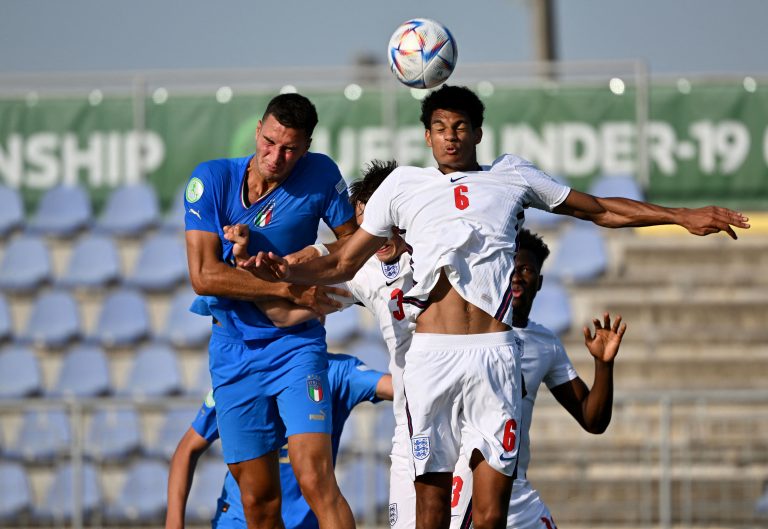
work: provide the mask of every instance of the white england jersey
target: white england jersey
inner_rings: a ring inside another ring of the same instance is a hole
[[[557,182],[527,161],[513,155],[502,155],[489,167],[480,171],[458,172],[443,175],[437,168],[400,167],[394,170],[374,193],[367,204],[362,229],[375,236],[388,237],[392,226],[407,230],[405,237],[412,248],[414,287],[406,293],[411,302],[424,302],[439,279],[440,270],[445,267],[447,276],[455,290],[466,300],[500,321],[512,326],[511,285],[517,234],[524,221],[524,208],[531,207],[550,211],[566,199],[570,188]]]
[[[404,417],[405,409],[402,375],[405,362],[405,354],[409,348],[415,326],[413,315],[409,314],[409,308],[403,301],[405,292],[413,287],[413,282],[410,265],[411,255],[404,252],[395,263],[389,265],[381,262],[375,256],[369,259],[351,280],[344,285],[352,294],[355,299],[361,303],[375,316],[390,354],[389,370],[393,377],[394,395],[393,406],[396,418]]]
[[[523,398],[521,436],[518,460],[518,478],[514,482],[509,511],[510,521],[516,516],[523,517],[531,504],[538,500],[538,493],[531,487],[526,475],[530,459],[530,429],[535,401],[539,387],[543,381],[550,389],[574,380],[578,375],[558,337],[551,330],[530,320],[525,328],[513,327],[513,332],[521,339],[522,369],[527,395]],[[524,526],[523,519],[519,519],[520,526]]]

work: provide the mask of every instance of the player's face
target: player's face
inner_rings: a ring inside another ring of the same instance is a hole
[[[535,257],[534,253],[528,250],[519,250],[515,257],[515,269],[512,278],[512,292],[513,298],[512,303],[513,311],[522,311],[527,315],[530,310],[536,294],[541,287],[543,277],[540,273],[539,266]]]
[[[438,164],[438,168],[445,174],[457,171],[477,170],[476,146],[482,140],[482,128],[472,128],[469,118],[465,113],[438,109],[432,113],[430,128],[425,131],[426,143],[431,147],[433,155]]]
[[[308,150],[311,141],[303,130],[285,127],[275,117],[270,114],[263,121],[259,121],[256,132],[256,151],[255,160],[257,172],[268,182],[281,182],[289,175],[298,161]]]
[[[400,257],[406,250],[406,241],[400,236],[398,228],[392,227],[392,235],[377,251],[375,255],[381,261],[385,263],[391,262]],[[359,226],[362,224],[364,217],[365,204],[361,202],[357,202],[355,207],[356,217]]]

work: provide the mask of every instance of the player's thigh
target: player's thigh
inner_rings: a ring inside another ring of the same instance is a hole
[[[279,416],[276,402],[274,398],[255,395],[253,387],[261,383],[257,375],[251,375],[214,389],[214,398],[216,402],[217,422],[225,462],[229,464],[259,458],[280,448],[285,441],[285,427]]]
[[[272,451],[260,457],[228,465],[230,472],[237,482],[241,493],[241,498],[244,505],[254,503],[261,505],[266,509],[275,507],[279,510],[281,491],[280,482],[279,451]]]
[[[288,436],[288,454],[294,473],[304,495],[313,492],[332,492],[337,489],[334,472],[332,455],[331,438],[329,434],[319,433],[304,433]]]
[[[315,433],[330,434],[332,430],[332,398],[330,385],[328,379],[327,359],[325,355],[319,356],[307,355],[302,362],[294,365],[277,380],[273,385],[276,389],[276,400],[278,412],[286,430],[286,436],[290,438],[296,434]]]
[[[473,515],[475,519],[492,517],[506,519],[514,480],[512,477],[502,473],[489,465],[477,450],[470,461],[470,465],[473,469],[472,474],[473,479],[472,506]]]

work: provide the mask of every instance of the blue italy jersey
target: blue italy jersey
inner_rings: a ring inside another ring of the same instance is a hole
[[[338,354],[328,354],[328,377],[331,391],[333,424],[332,439],[333,459],[335,463],[343,427],[353,408],[358,404],[365,401],[379,402],[375,394],[377,385],[384,373],[371,370],[356,357]],[[317,528],[317,521],[302,496],[289,461],[286,446],[280,452],[280,469],[282,493],[282,514],[286,529]],[[211,392],[203,404],[191,426],[197,433],[210,443],[219,438],[216,422],[215,404]],[[246,527],[239,489],[234,478],[227,472],[221,497],[219,501],[219,509],[222,510],[222,503],[227,505],[226,516],[230,520],[242,521],[242,527]]]
[[[253,204],[247,205],[247,169],[252,156],[240,158],[213,160],[197,165],[185,190],[185,230],[199,230],[218,234],[222,244],[224,261],[231,261],[231,245],[223,237],[223,226],[237,224],[246,224],[250,227],[249,251],[253,256],[259,251],[271,251],[281,255],[291,254],[315,242],[320,219],[333,229],[350,220],[355,213],[349,203],[346,185],[336,164],[327,156],[316,153],[308,153],[297,162],[292,172],[283,183]],[[279,329],[250,302],[207,296],[199,299],[193,306],[193,311],[205,315],[212,315],[219,321],[230,336],[243,340],[276,338],[314,327],[322,334],[322,326],[316,321],[301,324],[300,329],[291,327]]]

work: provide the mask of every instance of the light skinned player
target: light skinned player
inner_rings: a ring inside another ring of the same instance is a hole
[[[170,463],[168,483],[168,501],[165,529],[184,529],[186,504],[198,460],[219,437],[215,404],[211,391],[190,426],[178,444]],[[355,406],[366,401],[392,400],[391,376],[370,369],[357,358],[347,355],[330,354],[328,358],[328,374],[333,415],[332,446],[333,459],[335,463],[344,424]],[[286,445],[280,449],[280,478],[282,493],[281,513],[286,529],[318,529],[317,520],[302,495],[290,464]],[[246,524],[238,486],[231,473],[227,472],[212,524],[213,529],[246,529]]]
[[[250,271],[262,279],[310,284],[332,284],[352,277],[388,236],[394,226],[406,230],[406,239],[413,249],[414,287],[406,295],[426,307],[420,314],[404,372],[404,383],[411,428],[411,450],[417,498],[417,529],[449,528],[452,476],[461,446],[473,472],[473,516],[476,529],[504,528],[513,481],[516,475],[521,407],[520,356],[513,343],[510,279],[514,270],[515,240],[524,220],[524,209],[531,207],[588,220],[608,228],[679,224],[698,236],[724,231],[736,239],[733,227],[748,228],[747,217],[737,212],[714,206],[694,209],[670,208],[624,198],[602,198],[579,192],[559,183],[527,161],[513,155],[501,155],[489,168],[478,165],[476,147],[481,140],[484,105],[470,89],[445,85],[423,100],[421,120],[425,127],[425,137],[437,162],[438,168],[401,167],[394,171],[368,201],[364,224],[335,253],[304,263],[291,265],[274,252],[263,252],[254,257]]]
[[[395,424],[391,454],[389,521],[392,529],[410,529],[414,527],[416,514],[415,493],[410,462],[410,441],[403,386],[403,371],[405,364],[405,354],[409,347],[415,326],[413,319],[408,316],[409,306],[404,299],[404,293],[413,287],[410,250],[398,230],[393,230],[391,236],[350,280],[340,285],[351,293],[352,298],[371,312],[375,317],[390,354],[389,370],[392,376]],[[350,185],[350,201],[354,206],[358,223],[363,222],[366,203],[388,175],[398,166],[395,162],[372,161],[365,171],[362,179]],[[295,324],[317,316],[313,311],[282,301],[257,302],[261,310],[279,326]],[[238,263],[244,263],[248,261],[247,244],[248,231],[246,225],[224,227],[225,238],[233,244],[233,253]],[[302,251],[302,259],[306,259],[307,252]]]
[[[350,508],[340,492],[333,471],[330,434],[332,429],[330,403],[321,396],[328,390],[325,332],[316,318],[291,327],[278,328],[252,302],[281,298],[323,313],[333,310],[340,305],[328,297],[329,289],[309,289],[298,285],[266,283],[232,265],[222,227],[237,224],[249,225],[251,253],[268,248],[288,255],[313,243],[320,219],[330,226],[338,238],[348,237],[357,227],[344,181],[335,163],[326,156],[308,151],[318,115],[310,100],[298,94],[285,94],[272,98],[256,128],[254,155],[240,158],[212,160],[196,166],[185,191],[186,246],[191,284],[199,296],[193,307],[196,312],[214,317],[209,348],[209,361],[224,458],[240,487],[246,520],[250,529],[282,529],[280,514],[279,450],[286,435],[291,462],[303,494],[324,529],[352,529],[354,522]]]
[[[619,316],[612,321],[609,314],[604,314],[602,320],[593,319],[594,333],[587,327],[583,329],[586,347],[594,360],[594,377],[591,390],[579,377],[557,335],[545,327],[528,319],[534,300],[543,283],[542,266],[549,254],[549,249],[541,238],[523,228],[520,232],[512,282],[513,331],[519,339],[523,352],[521,366],[526,392],[522,402],[522,421],[517,476],[513,485],[507,518],[507,527],[518,529],[556,529],[554,518],[538,493],[527,479],[527,471],[530,459],[530,429],[536,397],[540,384],[545,383],[557,401],[569,412],[585,431],[595,434],[603,433],[611,421],[613,396],[613,365],[626,329]],[[471,517],[471,498],[472,483],[467,460],[461,456],[455,471],[452,501],[452,527],[462,527],[455,522]]]

